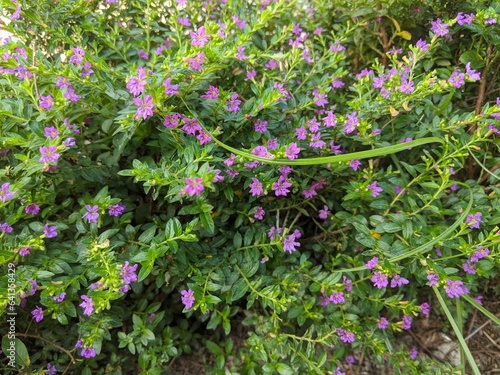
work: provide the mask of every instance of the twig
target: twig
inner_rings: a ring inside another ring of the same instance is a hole
[[[16,336],[23,337],[25,337],[39,339],[48,343],[57,349],[58,349],[66,353],[70,358],[72,363],[76,363],[76,361],[71,352],[47,339],[38,335],[34,335],[22,333],[16,333]]]

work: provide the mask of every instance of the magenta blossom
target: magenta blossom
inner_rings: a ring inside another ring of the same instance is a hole
[[[446,282],[445,292],[446,292],[449,298],[458,298],[462,295],[464,294],[468,294],[469,292],[468,288],[464,285],[462,281],[459,280],[453,281],[449,279]]]
[[[292,235],[286,236],[283,241],[283,248],[285,252],[289,252],[290,254],[295,251],[296,251],[296,248],[294,247],[300,247],[300,243],[296,242],[295,241],[296,236],[293,234]]]
[[[136,272],[138,265],[138,264],[132,265],[134,266],[129,266],[129,262],[125,260],[125,263],[122,268],[120,274],[120,276],[123,280],[125,284],[129,284],[137,281],[137,277]]]
[[[92,298],[85,296],[87,295],[82,295],[81,297],[83,301],[79,306],[83,308],[84,308],[84,310],[83,314],[86,315],[91,315],[94,310],[94,303],[92,299]]]
[[[441,19],[439,18],[435,21],[431,21],[431,31],[436,35],[440,37],[446,36],[449,32],[448,27],[449,29],[450,25],[443,23]]]
[[[377,288],[381,289],[388,286],[388,280],[387,276],[380,272],[375,272],[371,279],[371,280]]]
[[[287,179],[283,176],[280,176],[279,178],[272,186],[273,191],[275,191],[275,195],[278,196],[286,196],[290,191],[291,190],[287,189],[293,185],[289,182],[285,180]]]
[[[37,306],[36,307],[31,313],[36,322],[37,323],[38,323],[43,320],[44,316],[44,313],[41,307]]]
[[[254,217],[259,220],[263,220],[265,214],[265,210],[261,207],[260,206],[256,208],[254,213]]]
[[[401,275],[397,274],[395,275],[394,275],[391,281],[391,288],[402,287],[400,286],[405,285],[409,284],[409,280],[400,276]]]
[[[87,211],[82,217],[83,219],[87,219],[88,223],[97,223],[97,222],[99,215],[98,210],[99,212],[99,206],[95,205],[93,206],[89,205],[85,205],[85,207]]]
[[[384,330],[389,326],[389,322],[385,317],[381,317],[377,325],[379,329]]]
[[[373,183],[367,185],[367,189],[371,190],[372,191],[371,196],[374,198],[378,196],[383,190],[382,188],[377,186],[378,181],[374,181]]]
[[[42,155],[39,160],[42,164],[43,163],[57,162],[60,155],[57,151],[57,147],[52,145],[48,147],[44,146],[41,146],[39,150]]]
[[[204,47],[204,45],[209,42],[208,41],[212,35],[206,34],[205,27],[203,26],[194,31],[190,31],[191,41],[191,45],[199,47]]]
[[[152,97],[151,95],[147,95],[144,99],[138,98],[134,98],[133,101],[135,105],[139,107],[136,112],[135,115],[135,119],[138,120],[141,116],[144,120],[149,117],[153,116],[153,110],[155,106],[152,101]]]
[[[50,95],[44,96],[41,95],[40,98],[40,108],[42,109],[46,109],[48,110],[52,108],[54,104],[53,99]]]
[[[16,193],[9,190],[11,184],[6,182],[1,185],[0,192],[0,200],[5,203],[7,201],[11,200],[15,194]]]
[[[185,290],[181,291],[181,300],[184,305],[186,310],[190,310],[193,305],[195,301],[194,292],[192,289],[187,289],[189,290]]]
[[[184,189],[183,189],[185,193],[186,193],[190,196],[195,196],[193,195],[199,196],[203,191],[204,190],[203,179],[199,177],[195,177],[194,179],[187,178],[185,179],[186,185]]]
[[[123,214],[126,208],[120,201],[119,203],[112,205],[111,204],[108,208],[110,217],[111,216],[116,216],[114,217],[120,216]]]

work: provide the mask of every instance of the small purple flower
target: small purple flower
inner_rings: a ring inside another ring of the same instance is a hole
[[[77,341],[74,347],[75,348],[82,348],[83,344],[83,339],[82,341],[81,339]]]
[[[188,18],[186,17],[181,17],[177,19],[177,22],[182,25],[186,27],[189,27],[191,24]]]
[[[410,354],[409,354],[411,359],[414,360],[417,358],[418,352],[416,349],[417,348],[412,348],[410,352]]]
[[[229,107],[226,109],[230,112],[235,113],[239,111],[240,109],[241,100],[238,99],[239,95],[235,93],[235,94],[232,95],[230,99],[227,100],[227,106]]]
[[[186,185],[183,190],[186,193],[190,196],[195,196],[193,195],[199,196],[204,190],[203,179],[199,177],[195,177],[194,179],[187,178],[185,179]]]
[[[307,131],[304,126],[300,126],[302,127],[295,129],[296,133],[296,139],[299,140],[305,140],[307,136]]]
[[[430,312],[430,307],[429,303],[426,302],[420,305],[421,313],[424,315],[428,316]]]
[[[69,60],[72,64],[77,65],[81,65],[83,61],[83,58],[85,54],[85,51],[80,47],[74,47],[76,48],[72,48],[73,55],[71,56]]]
[[[11,233],[13,231],[13,227],[11,226],[7,223],[3,223],[1,224],[0,225],[0,231],[7,233]]]
[[[431,21],[431,31],[436,35],[440,37],[446,36],[449,32],[448,28],[451,26],[447,24],[442,22],[440,18],[439,18],[435,21]]]
[[[497,24],[497,22],[495,18],[494,17],[490,17],[484,21],[484,24],[487,25],[492,25]]]
[[[275,195],[278,196],[286,196],[290,191],[288,188],[292,186],[292,184],[286,180],[284,176],[280,176],[279,178],[272,186],[273,191],[275,191]]]
[[[48,110],[52,108],[54,104],[53,99],[50,95],[44,96],[41,95],[40,98],[40,108],[42,109],[46,109]]]
[[[327,111],[327,116],[323,118],[322,119],[326,128],[335,127],[337,119],[335,114],[331,111]]]
[[[367,269],[371,269],[375,268],[378,263],[378,257],[374,257],[366,263],[366,267]]]
[[[274,226],[273,225],[270,229],[270,230],[268,233],[268,238],[272,240],[275,240],[282,232],[282,228],[277,228]]]
[[[238,46],[237,49],[236,58],[239,60],[247,60],[248,58],[244,53],[245,47],[241,46]]]
[[[129,262],[125,260],[125,263],[122,268],[120,274],[120,276],[123,280],[125,284],[129,284],[137,281],[137,276],[135,272],[136,272],[138,265],[138,264],[132,265],[134,266],[129,266]]]
[[[414,91],[414,83],[413,81],[409,81],[405,78],[403,78],[400,86],[399,87],[399,91],[406,94],[409,94]]]
[[[290,254],[295,251],[296,251],[296,248],[294,247],[300,247],[300,243],[295,241],[296,238],[294,234],[288,236],[286,236],[283,241],[283,248],[285,252],[289,252]]]
[[[348,277],[344,276],[343,277],[343,283],[346,287],[346,291],[349,292],[351,292],[353,287],[352,284],[352,280],[346,278]]]
[[[31,247],[27,246],[29,247],[24,247],[19,250],[19,255],[23,257],[29,255],[31,250]]]
[[[324,220],[328,218],[328,216],[330,213],[329,209],[327,205],[324,205],[323,208],[318,211],[318,216],[319,218]]]
[[[135,76],[131,77],[126,86],[126,87],[129,91],[131,93],[135,96],[137,96],[141,94],[144,90],[144,88],[146,84],[147,83],[145,79],[146,75],[145,69],[139,66],[138,71],[138,76]]]
[[[205,55],[204,54],[200,52],[193,58],[188,58],[186,61],[188,62],[189,68],[189,69],[199,71],[203,70],[202,69],[202,67],[201,67],[204,62],[205,58]]]
[[[123,214],[126,208],[124,204],[120,202],[119,203],[112,205],[111,204],[108,208],[109,212],[108,210],[110,216],[116,216],[114,217],[120,216]]]
[[[405,285],[409,284],[409,280],[400,276],[401,275],[397,274],[395,275],[394,275],[391,281],[391,288],[402,287],[400,286]]]
[[[256,132],[260,133],[264,133],[267,129],[268,122],[258,119],[254,125],[254,128]]]
[[[199,47],[203,47],[207,43],[211,36],[211,35],[205,33],[205,26],[203,26],[194,31],[190,31],[191,41],[191,45]]]
[[[374,181],[374,182],[368,185],[367,184],[367,189],[371,190],[372,191],[371,196],[374,198],[378,196],[383,190],[382,188],[377,186],[378,181]]]
[[[92,347],[86,347],[84,348],[83,348],[80,354],[83,358],[88,358],[86,359],[92,358],[96,356],[96,352],[94,348]]]
[[[345,300],[343,292],[339,291],[334,291],[329,298],[329,301],[333,303],[334,304],[340,304],[345,302]]]
[[[351,168],[355,171],[359,170],[358,169],[361,165],[361,164],[360,160],[356,159],[352,159],[354,160],[351,160],[349,164]]]
[[[58,130],[56,128],[52,126],[53,127],[48,127],[44,128],[44,133],[45,137],[50,139],[52,140],[56,139],[59,135],[60,134]]]
[[[181,300],[184,305],[186,310],[190,310],[193,305],[195,301],[194,292],[192,289],[187,289],[189,290],[185,290],[181,291]]]
[[[254,177],[252,178],[252,182],[249,186],[251,195],[254,196],[259,196],[263,194],[263,187],[262,183],[256,178]]]
[[[85,207],[87,211],[82,217],[83,219],[87,219],[88,223],[97,223],[99,215],[98,210],[99,212],[99,206],[97,205],[92,206],[90,205],[85,205]]]
[[[254,213],[254,217],[259,220],[263,220],[265,213],[264,209],[260,206],[256,208]]]
[[[246,78],[243,80],[247,81],[251,80],[256,77],[257,73],[255,69],[251,69],[250,71],[247,71]]]
[[[289,160],[293,160],[297,158],[298,158],[298,154],[300,153],[300,148],[296,146],[298,145],[295,143],[293,143],[291,144],[285,148],[285,154]]]
[[[47,369],[44,374],[45,375],[55,375],[57,374],[57,370],[56,366],[51,364],[52,363],[48,363],[47,365]]]
[[[479,81],[481,76],[480,73],[470,67],[471,63],[469,61],[466,65],[466,73],[469,79],[473,81]]]
[[[340,368],[341,367],[337,367],[332,373],[332,375],[346,375],[346,373],[342,372]]]
[[[340,328],[338,330],[337,328],[337,333],[340,338],[342,342],[347,343],[351,343],[355,341],[355,338],[354,333],[351,332]]]
[[[6,182],[7,183],[3,183],[0,189],[0,200],[5,203],[7,201],[11,200],[13,197],[15,193],[16,192],[9,191],[10,185],[10,183]]]
[[[39,150],[42,156],[40,157],[39,162],[44,163],[57,162],[60,155],[57,151],[57,147],[53,145],[52,145],[48,147],[44,146],[41,146]]]
[[[37,306],[36,307],[31,313],[36,322],[37,323],[38,323],[43,320],[44,316],[44,313],[41,307]]]
[[[201,96],[201,98],[206,99],[217,99],[219,95],[219,89],[213,86],[209,86],[209,88],[205,93],[205,94]]]
[[[483,304],[482,302],[483,296],[480,295],[474,298],[474,299],[478,304],[482,306]]]
[[[144,100],[140,98],[134,98],[133,101],[135,105],[139,107],[136,112],[135,115],[135,119],[138,120],[141,116],[144,120],[149,117],[153,116],[153,110],[155,106],[152,101],[152,97],[151,95],[147,95],[144,99]]]
[[[478,262],[480,258],[481,259],[487,257],[489,254],[489,249],[487,248],[482,248],[474,252],[470,259],[471,262]]]
[[[429,280],[429,286],[431,287],[437,285],[439,278],[438,274],[431,274],[427,276],[428,282]]]
[[[429,47],[428,43],[424,40],[423,39],[419,39],[416,44],[416,47],[420,48],[423,52],[425,52],[427,51]]]
[[[178,87],[180,85],[176,84],[175,85],[171,84],[171,78],[167,78],[164,82],[163,85],[165,88],[164,92],[165,94],[170,96],[179,94]]]
[[[333,89],[342,88],[345,84],[342,79],[342,77],[334,77],[331,85]]]
[[[377,288],[381,289],[387,286],[388,284],[388,279],[386,275],[380,272],[375,272],[371,279],[371,280]]]
[[[32,279],[29,280],[29,281],[31,284],[31,291],[29,295],[29,296],[33,296],[36,292],[38,288],[38,286],[36,282],[36,280]]]
[[[446,284],[445,291],[449,298],[458,298],[462,295],[464,294],[468,294],[469,292],[468,288],[464,285],[462,281],[459,280],[453,281],[449,279],[447,281],[446,279]]]
[[[479,229],[482,222],[481,220],[482,214],[481,212],[478,212],[474,214],[469,214],[466,219],[465,223],[472,229]]]
[[[148,324],[149,322],[150,324],[156,315],[155,313],[152,313],[148,316],[147,320]]]
[[[412,322],[412,317],[408,315],[404,315],[402,321],[402,329],[405,330],[409,330],[411,328]]]
[[[139,49],[138,54],[139,57],[144,60],[148,60],[149,56],[149,53],[146,51],[141,50],[143,49]]]
[[[377,325],[379,329],[384,330],[389,326],[389,322],[385,317],[381,317]]]
[[[357,117],[357,113],[355,110],[354,112],[346,114],[347,121],[344,125],[345,129],[344,131],[346,134],[350,134],[351,133],[355,130],[357,125],[360,123],[358,118]]]
[[[459,71],[457,70],[455,70],[451,75],[449,79],[448,80],[449,83],[456,88],[458,88],[462,87],[465,83],[465,75]]]
[[[52,238],[57,237],[58,234],[56,226],[50,226],[47,222],[44,226],[44,235],[48,238]]]
[[[94,304],[93,299],[85,295],[82,295],[81,297],[84,302],[78,305],[83,308],[84,308],[84,310],[83,314],[88,316],[91,315],[94,310]]]
[[[472,274],[476,274],[476,266],[475,264],[470,262],[470,261],[465,262],[467,263],[462,264],[463,268],[466,273]]]
[[[68,138],[63,142],[64,146],[69,147],[75,146],[76,144],[75,139],[71,137],[69,138]]]
[[[464,24],[471,25],[475,17],[476,16],[472,13],[468,14],[464,14],[461,12],[460,12],[457,14],[456,21],[460,26],[466,25]]]
[[[59,295],[55,296],[53,296],[53,300],[60,303],[61,302],[65,299],[66,294],[65,292],[61,292]]]

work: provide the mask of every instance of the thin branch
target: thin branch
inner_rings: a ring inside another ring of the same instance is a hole
[[[54,347],[55,348],[60,350],[64,352],[70,357],[71,361],[71,363],[76,363],[76,361],[71,352],[47,339],[38,335],[27,334],[23,333],[16,333],[16,336],[22,337],[26,337],[30,338],[39,339],[48,343]]]

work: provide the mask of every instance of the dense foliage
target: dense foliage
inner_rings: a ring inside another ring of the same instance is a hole
[[[1,45],[0,74],[0,306],[3,338],[1,370],[8,374],[24,369],[33,373],[164,374],[172,360],[196,350],[212,353],[211,373],[276,374],[342,374],[347,364],[366,354],[379,364],[388,361],[406,374],[452,372],[451,364],[431,362],[395,342],[398,332],[411,329],[413,319],[431,310],[448,318],[459,339],[462,321],[474,307],[491,316],[481,305],[484,280],[498,276],[500,205],[498,140],[500,113],[497,76],[500,2],[424,2],[406,0],[364,1],[263,0],[259,1],[47,0],[19,1],[1,0],[5,32]],[[465,345],[463,349],[473,372],[479,371]],[[245,337],[235,346],[234,329]],[[13,344],[16,358],[7,357]]]

